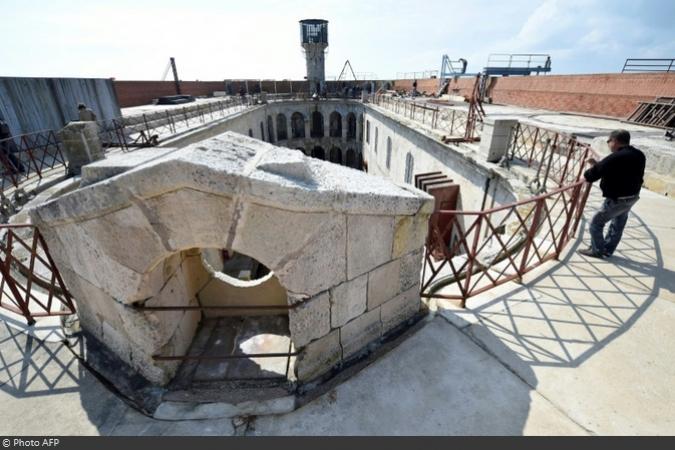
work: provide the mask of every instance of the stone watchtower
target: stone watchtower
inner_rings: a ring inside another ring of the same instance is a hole
[[[304,50],[306,58],[307,76],[310,94],[316,93],[320,94],[323,91],[325,83],[325,52],[328,45],[328,31],[327,27],[328,21],[320,19],[306,19],[300,21],[301,39],[301,44]]]

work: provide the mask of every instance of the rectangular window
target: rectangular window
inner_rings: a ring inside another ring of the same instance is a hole
[[[370,122],[368,121],[366,121],[366,141],[369,145],[370,141]]]

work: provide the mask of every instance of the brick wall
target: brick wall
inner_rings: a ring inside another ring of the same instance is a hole
[[[122,81],[114,80],[114,86],[120,107],[124,107],[141,105],[151,103],[153,99],[162,96],[175,94],[175,84],[171,81]]]
[[[675,73],[667,74],[636,74],[548,75],[544,76],[510,77],[495,77],[490,80],[487,95],[496,103],[544,109],[556,111],[575,112],[624,118],[629,115],[636,106],[638,101],[648,101],[660,96],[675,97]],[[448,94],[466,96],[470,95],[475,80],[472,76],[451,81]],[[437,92],[438,79],[426,79],[418,81],[418,91]],[[413,80],[395,80],[395,89],[411,90]]]
[[[114,85],[120,107],[125,107],[149,104],[158,97],[176,94],[174,81],[139,81],[115,80]],[[228,85],[232,93],[236,94],[246,87],[246,80],[224,80],[222,81],[181,81],[181,93],[197,96],[211,96],[214,91],[227,91]],[[292,92],[303,92],[307,90],[307,81],[287,81],[276,81],[276,93],[290,93],[292,83]],[[271,93],[275,92],[275,80],[248,80],[248,88],[250,93],[258,93],[261,85],[263,90]]]
[[[554,75],[517,77],[497,77],[491,79],[487,94],[496,103],[560,111],[575,112],[616,117],[626,117],[635,107],[638,101],[652,100],[658,96],[675,96],[675,74],[637,74]],[[121,107],[147,104],[159,96],[175,94],[174,82],[170,81],[114,81],[115,89]],[[211,95],[213,91],[223,91],[229,85],[233,93],[237,93],[246,83],[242,80],[226,80],[222,81],[182,81],[181,88],[183,93],[197,96]],[[475,80],[472,76],[451,81],[448,92],[452,95],[469,96]],[[276,81],[276,92],[285,93],[292,92],[303,92],[307,90],[307,81]],[[418,79],[418,91],[433,94],[438,91],[438,79]],[[410,91],[414,80],[394,80],[393,89]],[[271,80],[262,80],[262,89],[271,93],[275,92],[275,83]],[[249,80],[249,92],[258,92],[259,81]]]
[[[417,79],[417,89],[419,93],[425,92],[430,95],[434,94],[438,91],[439,87],[439,80],[434,78],[429,79]],[[396,90],[400,90],[411,91],[414,80],[412,79],[402,79],[398,80],[394,80],[392,89]]]
[[[560,111],[576,112],[617,117],[626,117],[636,106],[638,101],[648,101],[660,96],[675,96],[675,73],[670,74],[607,74],[507,77],[497,78],[488,93],[494,103],[498,103]]]

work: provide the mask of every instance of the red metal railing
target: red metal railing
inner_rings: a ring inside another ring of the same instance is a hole
[[[518,123],[513,133],[513,139],[510,145],[508,157],[512,161],[516,160],[528,167],[537,169],[535,180],[539,183],[539,191],[544,191],[552,181],[558,187],[573,183],[580,179],[587,159],[592,152],[589,145],[578,142],[574,136],[567,135],[526,124]]]
[[[399,99],[387,94],[374,94],[370,96],[370,101],[374,104],[427,126],[433,130],[437,130],[445,133],[443,141],[447,143],[452,142],[474,142],[480,139],[476,132],[482,129],[483,119],[485,115],[480,98],[481,77],[477,75],[470,99],[468,112],[461,111],[454,109],[440,107],[408,100]]]
[[[217,101],[203,103],[137,115],[98,121],[99,134],[102,144],[106,147],[120,147],[126,150],[130,147],[137,146],[156,146],[160,141],[196,126],[225,117],[230,114],[245,108],[257,102],[257,97],[236,97]]]
[[[549,260],[557,258],[576,232],[591,186],[582,179],[582,171],[586,161],[593,153],[588,145],[577,142],[574,137],[526,125],[519,124],[516,129],[509,153],[512,160],[537,170],[535,191],[541,195],[515,203],[481,211],[435,211],[431,217],[426,249],[421,291],[423,297],[459,300],[463,308],[468,298],[512,280],[522,278],[525,273]],[[556,188],[547,192],[549,185],[555,184]]]
[[[49,130],[14,136],[0,140],[0,166],[2,181],[0,192],[4,194],[6,189],[13,186],[17,188],[28,181],[37,178],[42,179],[47,170],[58,168],[66,169],[67,165],[61,149],[61,143],[55,131]]]
[[[382,94],[373,94],[370,99],[372,103],[414,121],[422,124],[434,130],[445,132],[449,136],[462,136],[466,134],[466,127],[468,120],[468,115],[466,112],[449,108],[442,108],[412,101],[395,98],[390,95]]]
[[[26,319],[29,325],[33,324],[36,317],[75,314],[75,307],[73,301],[49,252],[47,245],[36,226],[27,225],[0,225],[0,307],[21,315]]]

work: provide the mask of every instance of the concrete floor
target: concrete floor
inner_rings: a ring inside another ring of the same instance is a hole
[[[0,322],[0,393],[0,434],[205,435],[253,434],[257,435],[456,434],[498,435],[577,434],[675,434],[675,364],[670,343],[675,342],[675,260],[674,225],[675,201],[644,190],[616,255],[611,260],[591,260],[573,253],[587,238],[586,231],[571,245],[563,261],[550,263],[529,274],[523,285],[509,284],[470,300],[466,311],[443,303],[420,331],[348,381],[295,412],[279,416],[260,417],[244,423],[221,420],[168,422],[153,420],[133,410],[82,366],[67,347],[56,343],[44,343]],[[600,200],[594,191],[587,211],[591,212]]]

